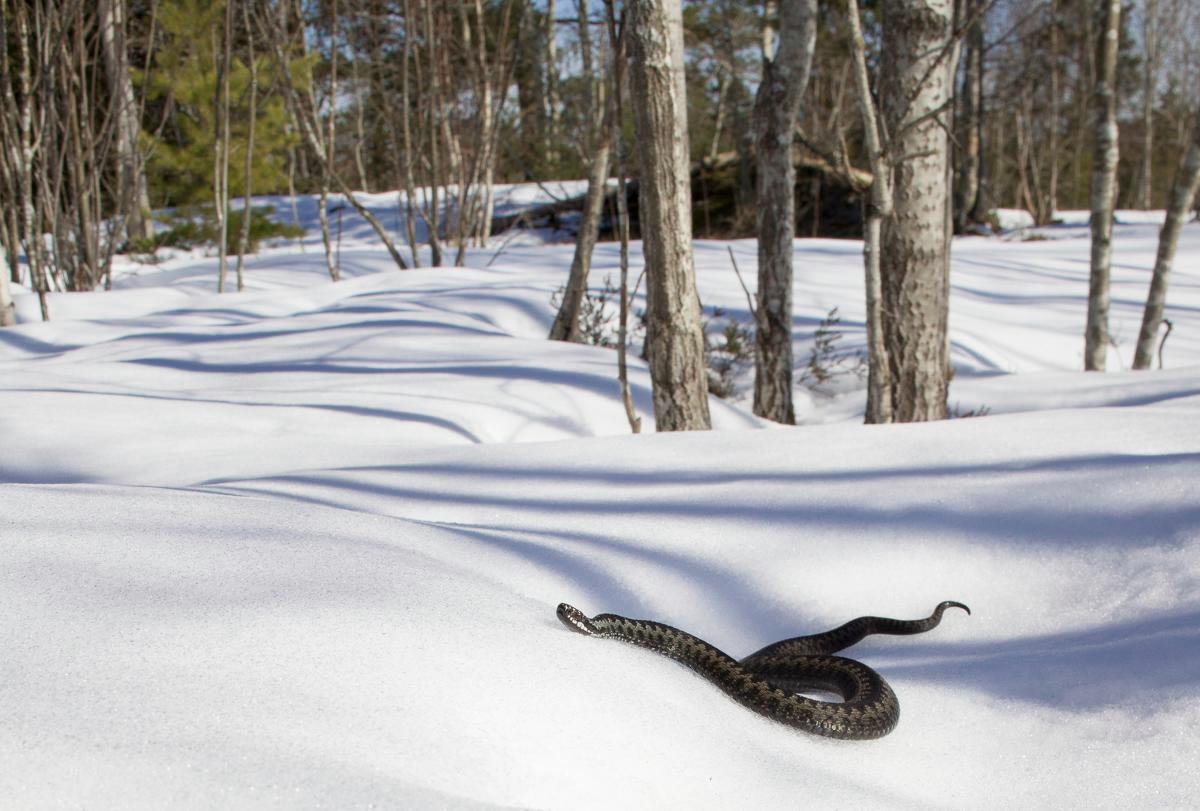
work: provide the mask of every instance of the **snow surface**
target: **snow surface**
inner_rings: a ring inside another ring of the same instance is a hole
[[[1164,372],[1081,373],[1088,244],[1073,222],[1045,241],[956,240],[952,288],[952,404],[991,415],[934,424],[861,427],[862,383],[850,377],[824,392],[798,391],[799,428],[766,427],[741,401],[713,401],[717,432],[628,436],[610,350],[546,343],[552,291],[564,282],[572,248],[502,240],[470,254],[467,268],[399,272],[356,222],[342,245],[343,283],[328,283],[319,249],[282,243],[249,260],[247,293],[215,295],[215,258],[180,254],[155,267],[124,265],[113,292],[51,296],[52,322],[37,323],[34,297],[19,295],[20,327],[0,332],[0,807],[919,807],[1194,808],[1200,776],[1200,225],[1186,227],[1170,292]],[[863,613],[919,618],[945,598],[970,604],[926,636],[868,638],[850,653],[882,672],[904,707],[898,730],[880,742],[837,742],[804,735],[751,714],[678,665],[634,648],[568,633],[553,616],[557,602],[671,622],[739,656],[786,636],[823,630]],[[846,348],[862,347],[861,247],[857,242],[797,241],[796,359],[803,364],[822,316],[837,305]],[[1129,363],[1157,240],[1153,221],[1117,225],[1110,369]],[[747,242],[696,244],[703,303],[746,319],[746,300],[729,263],[728,245],[752,285],[756,248]],[[652,428],[647,367],[631,357],[635,401]],[[617,267],[614,246],[598,247],[593,285]]]

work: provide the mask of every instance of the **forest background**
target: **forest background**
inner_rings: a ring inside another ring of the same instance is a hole
[[[1196,168],[1180,169],[1195,137],[1198,10],[1183,0],[1147,0],[1127,7],[1115,0],[959,0],[940,8],[886,4],[690,2],[684,5],[686,118],[676,132],[651,132],[638,116],[650,104],[643,85],[648,4],[502,0],[347,0],[203,3],[198,0],[43,0],[3,5],[2,30],[3,240],[10,280],[36,290],[46,320],[48,292],[109,286],[116,251],[153,255],[163,245],[217,244],[220,254],[218,291],[227,286],[227,255],[237,253],[236,287],[242,290],[244,257],[262,237],[287,231],[251,204],[253,194],[317,193],[328,271],[336,281],[329,194],[335,192],[369,222],[398,267],[420,264],[423,241],[433,265],[463,264],[466,249],[515,222],[494,217],[496,183],[588,176],[588,200],[558,202],[585,210],[574,261],[552,337],[576,341],[591,247],[610,174],[646,181],[627,201],[634,237],[654,169],[680,174],[645,157],[685,132],[692,162],[691,230],[647,225],[655,239],[757,235],[760,242],[755,413],[791,424],[790,241],[793,235],[863,236],[866,241],[869,362],[867,422],[944,418],[950,369],[944,357],[949,235],[994,227],[997,205],[1023,209],[1042,225],[1063,208],[1091,207],[1093,240],[1085,367],[1103,370],[1109,343],[1107,282],[1113,207],[1150,208],[1195,193]],[[646,355],[664,359],[659,381],[692,349],[652,346],[654,337],[698,330],[698,304],[688,297],[656,309],[652,292]],[[1145,369],[1160,325],[1172,249],[1159,255],[1135,365]],[[354,194],[401,189],[394,234]],[[940,228],[945,208],[947,242],[919,247],[907,241]],[[708,427],[704,413],[687,418],[659,417],[660,427]],[[937,35],[919,41],[925,11],[939,17]],[[0,311],[12,323],[11,294],[4,290]],[[795,197],[781,207],[776,175]],[[1177,203],[1162,242],[1179,226]],[[624,74],[631,39],[633,79]],[[665,271],[648,273],[651,288]]]
[[[30,231],[56,236],[47,283],[88,290],[103,282],[110,251],[127,247],[121,239],[107,239],[113,216],[127,211],[136,238],[152,239],[140,212],[212,204],[214,197],[340,190],[432,189],[431,197],[409,199],[447,243],[479,240],[491,229],[488,187],[493,183],[585,177],[595,145],[611,57],[602,4],[565,0],[476,0],[457,4],[432,0],[308,0],[206,2],[189,0],[40,0],[4,3],[0,117],[3,140],[3,240],[12,279],[20,275],[18,257]],[[1075,0],[965,0],[953,126],[957,231],[985,222],[996,205],[1025,209],[1043,224],[1059,209],[1088,208],[1095,128],[1089,106],[1097,81],[1097,48],[1105,4]],[[690,0],[684,4],[690,150],[698,171],[693,233],[699,237],[747,236],[754,232],[752,107],[774,21],[772,4]],[[1200,10],[1186,0],[1141,0],[1122,7],[1117,93],[1120,149],[1118,208],[1162,208],[1190,135],[1200,73]],[[815,50],[797,134],[797,235],[859,235],[868,161],[854,99],[851,47],[841,3],[820,0]],[[862,4],[870,71],[879,65],[876,2]],[[439,223],[438,192],[456,197],[455,223]]]

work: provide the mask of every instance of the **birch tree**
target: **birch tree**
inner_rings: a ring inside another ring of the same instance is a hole
[[[334,144],[326,141],[317,109],[311,96],[303,94],[288,70],[282,70],[282,87],[288,107],[302,137],[313,153],[321,159],[322,169],[349,204],[372,228],[399,269],[408,269],[407,264],[397,249],[386,229],[374,214],[364,206],[334,166]],[[269,19],[268,42],[279,64],[288,66],[289,62],[284,52],[287,35],[280,21]],[[337,281],[336,274],[331,271],[331,276]],[[308,85],[311,90],[311,76]]]
[[[606,188],[613,135],[613,119],[615,107],[611,95],[604,92],[605,82],[595,82],[592,77],[590,38],[586,0],[578,0],[578,14],[581,48],[584,55],[584,119],[590,126],[591,132],[583,135],[588,147],[588,182],[582,218],[576,240],[575,249],[562,302],[548,336],[553,340],[580,342],[580,313],[586,290],[592,255],[598,236],[600,220],[606,195]],[[623,56],[615,55],[614,62]]]
[[[1142,125],[1143,129],[1142,160],[1139,174],[1138,203],[1142,209],[1151,209],[1153,185],[1154,110],[1158,69],[1157,13],[1157,0],[1144,0],[1143,21],[1144,60],[1143,73]]]
[[[0,272],[0,327],[14,326],[16,322],[15,311],[15,307],[11,292],[9,274],[5,272]]]
[[[1105,369],[1109,341],[1108,320],[1110,298],[1109,283],[1111,263],[1113,216],[1116,194],[1116,175],[1119,156],[1116,95],[1117,63],[1121,6],[1120,0],[1102,0],[1106,11],[1097,49],[1099,67],[1093,100],[1095,145],[1091,184],[1091,258],[1084,359],[1086,371],[1101,371]]]
[[[886,0],[883,5],[880,69],[880,110],[875,109],[869,92],[864,40],[855,0],[846,0],[855,47],[856,81],[873,174],[865,244],[869,361],[867,422],[918,421],[945,418],[949,373],[947,350],[949,244],[947,117],[952,95],[952,35],[953,5],[951,0]]]
[[[1192,125],[1192,137],[1184,161],[1178,169],[1172,187],[1164,225],[1161,230],[1155,263],[1132,367],[1137,370],[1149,369],[1154,350],[1154,345],[1162,323],[1168,284],[1180,233],[1200,187],[1200,111]]]
[[[695,282],[691,241],[691,192],[681,6],[679,0],[630,0],[627,31],[631,60],[630,78],[639,164],[639,206],[647,284],[647,352],[650,369],[657,431],[710,429],[700,304]]]
[[[232,38],[233,0],[225,0],[223,33],[220,37],[221,43],[219,59],[216,28],[213,32],[213,58],[219,69],[215,85],[214,108],[215,135],[214,142],[214,205],[218,234],[219,267],[218,274],[218,292],[223,292],[227,274],[230,140],[230,75],[232,68]]]
[[[126,0],[99,0],[100,32],[103,45],[105,70],[109,84],[109,91],[114,98],[113,113],[116,119],[115,129],[116,139],[115,147],[118,166],[118,196],[128,235],[149,240],[153,235],[153,224],[148,215],[150,207],[144,166],[138,141],[141,130],[139,109],[133,91],[126,38]]]
[[[756,369],[753,408],[756,415],[784,424],[795,424],[793,400],[792,302],[795,219],[795,168],[792,152],[793,138],[811,67],[816,34],[818,0],[792,0],[780,6],[776,52],[764,52],[763,71],[755,102],[754,112],[757,153],[757,201],[758,272],[756,349],[755,354]]]
[[[864,256],[866,331],[868,350],[868,378],[865,423],[890,423],[893,419],[893,401],[891,395],[891,371],[883,336],[881,259],[883,221],[892,215],[893,203],[892,170],[888,154],[885,150],[881,121],[871,91],[866,58],[866,45],[858,9],[858,0],[845,0],[847,20],[850,28],[854,76],[867,153],[871,168],[872,178],[864,228]]]
[[[883,338],[892,372],[890,380],[893,419],[902,422],[944,419],[949,382],[948,335],[949,240],[948,235],[948,113],[952,96],[953,66],[951,43],[954,8],[953,0],[886,0],[883,7],[880,77],[881,110],[890,137],[895,191],[892,215],[883,222],[881,252]]]
[[[255,128],[257,120],[258,90],[258,63],[255,48],[254,30],[250,15],[250,0],[244,0],[242,9],[247,51],[247,63],[249,71],[249,111],[244,160],[244,191],[241,227],[239,235],[236,269],[236,287],[239,292],[244,290],[244,277],[245,255],[248,248],[252,218],[252,199]]]

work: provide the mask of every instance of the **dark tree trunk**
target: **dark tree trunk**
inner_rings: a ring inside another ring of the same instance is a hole
[[[1155,343],[1162,323],[1167,289],[1179,236],[1200,187],[1200,115],[1197,115],[1192,131],[1192,139],[1183,165],[1178,169],[1172,188],[1165,222],[1160,234],[1156,259],[1132,368],[1139,370],[1150,369]]]
[[[763,73],[755,103],[755,126],[757,145],[757,200],[758,276],[755,385],[753,411],[761,417],[785,424],[795,424],[793,400],[792,302],[795,219],[795,167],[792,157],[792,141],[810,70],[816,36],[817,0],[795,0],[781,4],[777,53],[764,56]]]

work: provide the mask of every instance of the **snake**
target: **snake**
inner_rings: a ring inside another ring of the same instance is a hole
[[[792,728],[822,736],[847,740],[866,740],[884,737],[898,725],[900,705],[892,688],[875,670],[856,660],[834,655],[873,634],[904,635],[924,633],[938,626],[947,608],[971,609],[958,601],[944,601],[926,618],[911,621],[865,615],[826,632],[790,638],[769,645],[738,661],[704,640],[662,622],[605,614],[590,617],[565,602],[557,607],[557,617],[568,629],[587,636],[616,639],[650,650],[681,663],[702,676],[746,708]],[[842,702],[820,700],[801,694],[803,690],[840,694]]]

